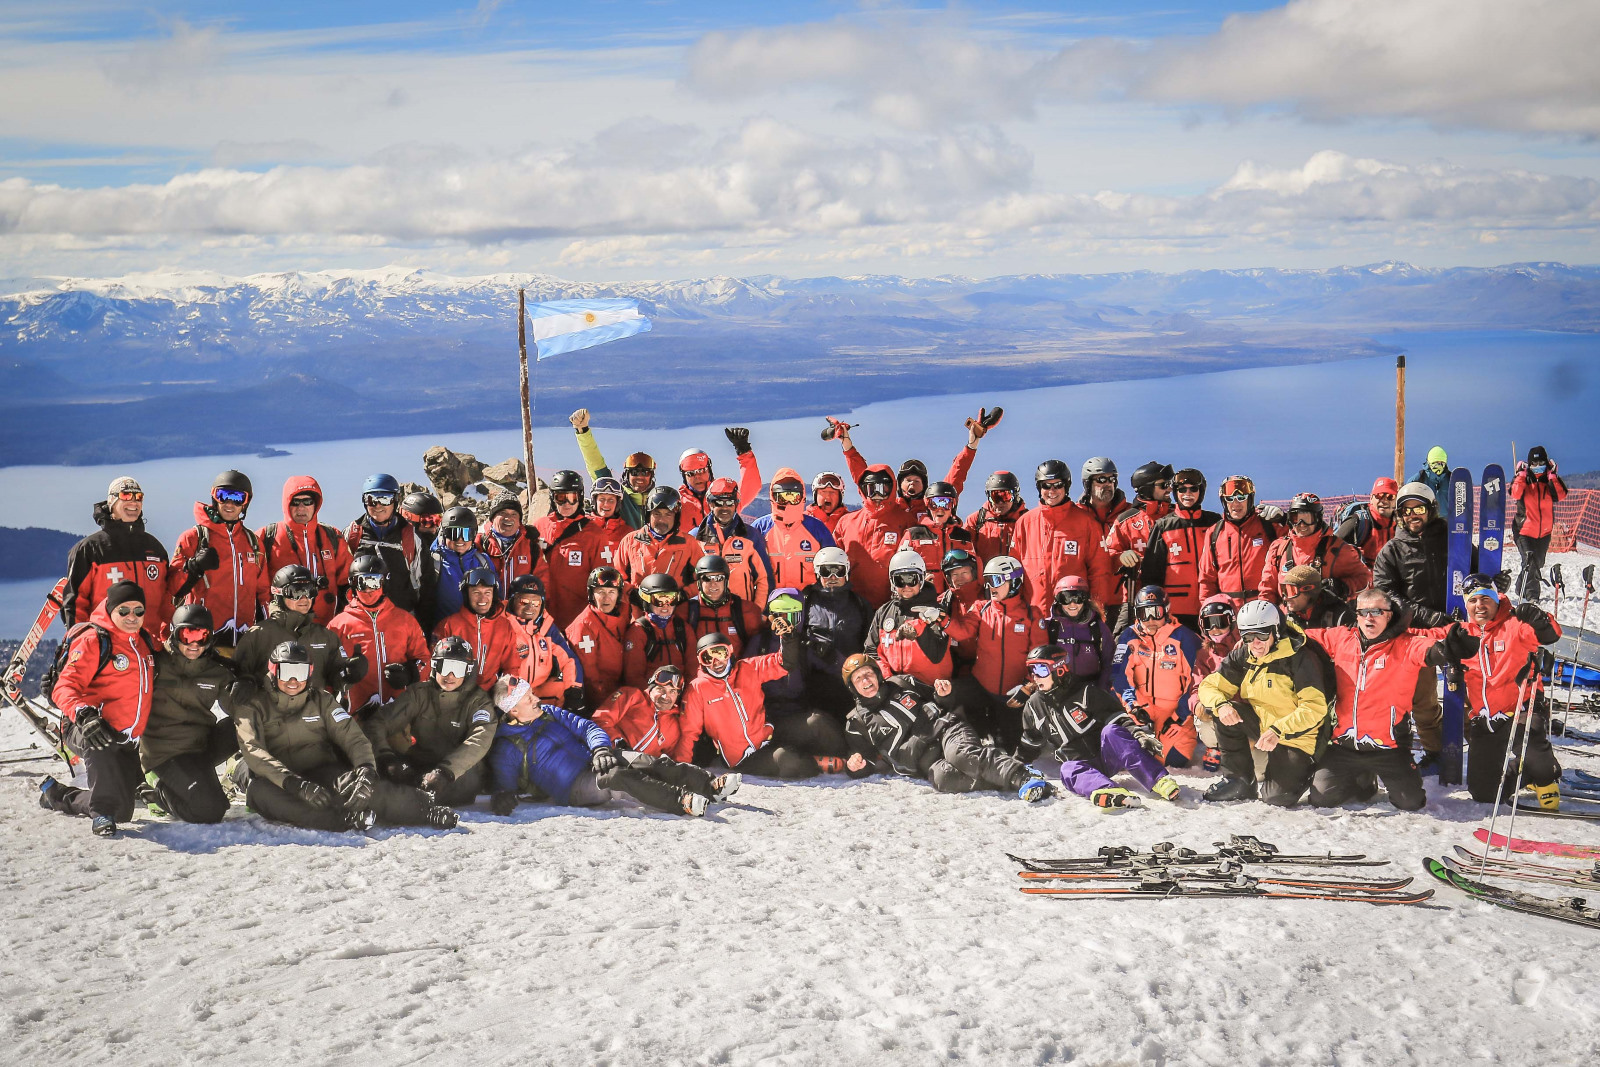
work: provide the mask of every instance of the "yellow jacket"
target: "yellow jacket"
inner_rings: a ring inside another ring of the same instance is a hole
[[[1290,621],[1284,623],[1284,634],[1262,659],[1252,657],[1244,641],[1225,657],[1218,669],[1201,681],[1198,692],[1201,704],[1212,713],[1225,702],[1240,701],[1250,704],[1260,721],[1262,730],[1273,730],[1282,743],[1315,755],[1322,726],[1332,723],[1334,695],[1322,661],[1299,626]]]

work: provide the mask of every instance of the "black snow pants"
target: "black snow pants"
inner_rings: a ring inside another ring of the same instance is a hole
[[[1290,807],[1296,806],[1309,788],[1316,760],[1314,755],[1280,742],[1268,755],[1265,773],[1259,782],[1260,800],[1275,806]],[[1222,766],[1228,777],[1255,780],[1253,748],[1261,733],[1260,721],[1254,710],[1240,702],[1235,702],[1235,707],[1240,708],[1241,723],[1229,725],[1217,720],[1217,728]],[[1319,749],[1332,729],[1325,723]]]
[[[85,751],[76,723],[67,725],[64,741],[70,750],[81,755],[88,778],[88,789],[65,787],[59,798],[50,805],[54,810],[73,815],[105,815],[120,823],[130,821],[133,815],[137,788],[144,781],[136,743],[120,741],[107,749],[96,751]]]
[[[1033,776],[1028,767],[1015,757],[993,745],[985,744],[970,727],[964,724],[957,724],[947,729],[935,745],[930,746],[922,761],[921,772],[940,793],[963,793],[986,787],[1004,791],[1014,791]]]
[[[1466,775],[1469,792],[1474,801],[1494,804],[1497,794],[1507,800],[1516,778],[1516,759],[1522,748],[1524,727],[1520,722],[1514,732],[1508,720],[1500,722],[1491,730],[1484,716],[1476,716],[1470,722],[1467,731],[1468,749]],[[1543,786],[1558,782],[1562,769],[1547,735],[1548,716],[1535,711],[1526,753],[1526,762],[1522,775],[1522,784]]]
[[[1313,806],[1334,807],[1353,801],[1366,802],[1375,797],[1380,779],[1391,803],[1397,809],[1408,811],[1420,810],[1427,802],[1422,778],[1411,758],[1408,734],[1405,744],[1389,749],[1360,750],[1339,744],[1329,746],[1314,773],[1308,799]]]
[[[175,818],[189,823],[217,823],[224,818],[229,808],[229,801],[216,772],[216,767],[238,751],[236,728],[232,719],[223,719],[215,725],[203,751],[184,753],[165,761],[150,771],[156,778],[155,788],[162,807]]]

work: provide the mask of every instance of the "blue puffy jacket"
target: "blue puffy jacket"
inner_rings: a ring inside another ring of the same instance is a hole
[[[460,584],[466,573],[473,569],[482,567],[498,573],[494,561],[483,551],[475,547],[464,553],[459,553],[441,544],[436,544],[432,552],[438,577],[434,616],[438,620],[444,620],[460,611],[463,605]]]
[[[571,787],[579,775],[590,766],[591,752],[612,744],[603,727],[560,707],[546,704],[541,717],[533,722],[524,724],[506,721],[499,726],[487,760],[490,792],[530,793],[535,788],[560,804],[569,803]]]

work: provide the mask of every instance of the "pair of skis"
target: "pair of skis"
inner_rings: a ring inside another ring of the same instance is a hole
[[[1464,616],[1463,590],[1466,577],[1475,571],[1494,576],[1502,570],[1506,489],[1503,467],[1494,463],[1483,469],[1477,509],[1479,533],[1476,567],[1473,556],[1474,495],[1471,471],[1459,466],[1452,472],[1444,501],[1440,501],[1440,513],[1447,522],[1447,571],[1446,614],[1459,618]],[[1445,689],[1442,701],[1442,749],[1440,763],[1440,783],[1446,785],[1462,783],[1463,779],[1466,696],[1463,672],[1457,665],[1445,669]]]
[[[29,663],[45,633],[61,612],[69,592],[67,578],[61,578],[47,595],[46,600],[37,617],[0,677],[0,703],[17,711],[46,743],[49,751],[75,769],[77,760],[63,745],[60,719],[47,701],[28,698],[23,694],[23,685]]]
[[[1441,861],[1448,867],[1470,877],[1499,877],[1567,885],[1600,892],[1600,860],[1595,860],[1589,869],[1572,868],[1477,853],[1458,845],[1454,849],[1457,858],[1441,857]]]
[[[1048,873],[1089,870],[1122,870],[1156,867],[1212,866],[1223,862],[1310,866],[1379,866],[1388,864],[1387,860],[1369,860],[1363,855],[1307,854],[1283,855],[1275,845],[1262,841],[1254,835],[1232,835],[1227,842],[1213,842],[1213,852],[1201,852],[1169,842],[1159,842],[1145,851],[1129,846],[1104,846],[1093,856],[1050,859],[1026,858],[1007,853],[1007,858],[1031,872]]]
[[[1430,858],[1424,860],[1429,875],[1479,900],[1505,909],[1552,918],[1600,929],[1600,909],[1590,906],[1585,897],[1548,898],[1489,885],[1458,869],[1453,869],[1448,863]]]

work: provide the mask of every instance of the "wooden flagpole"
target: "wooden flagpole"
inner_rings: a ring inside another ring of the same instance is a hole
[[[1396,373],[1395,437],[1394,444],[1394,478],[1397,485],[1404,485],[1406,477],[1405,438],[1406,400],[1405,396],[1406,380],[1406,359],[1404,354],[1397,356]]]
[[[530,514],[537,489],[537,480],[534,464],[534,450],[531,417],[530,380],[526,335],[525,290],[518,288],[518,336],[520,363],[520,382],[524,447],[527,487],[524,505],[526,514]]]

